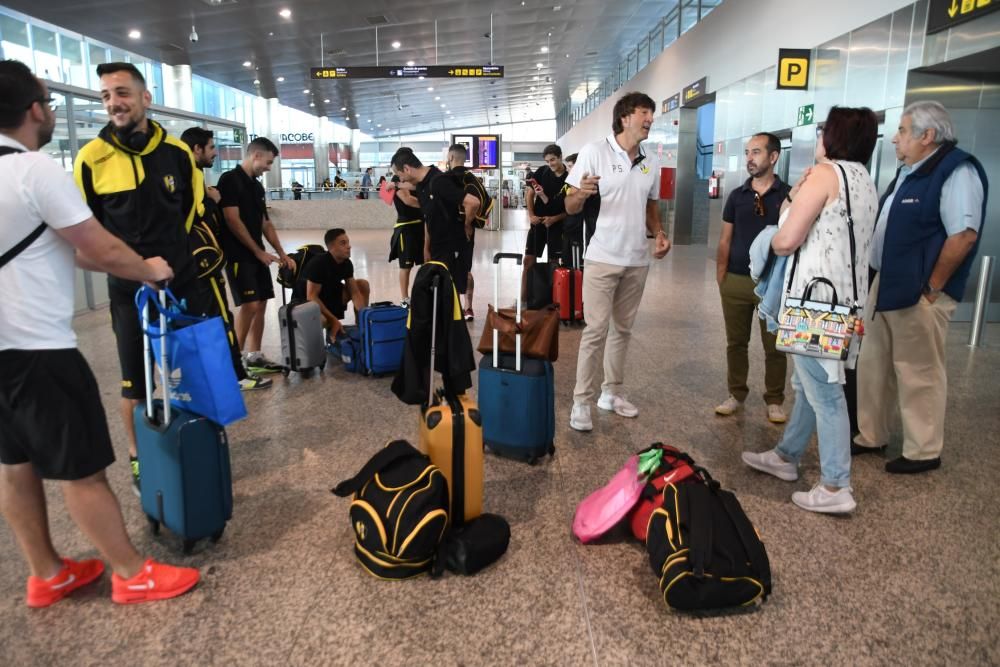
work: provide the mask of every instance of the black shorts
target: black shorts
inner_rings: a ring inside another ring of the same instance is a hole
[[[457,249],[446,249],[432,250],[432,259],[444,263],[447,267],[452,278],[455,289],[458,294],[465,294],[467,290],[468,276],[471,270],[474,245],[471,241],[459,244]]]
[[[37,474],[44,479],[77,480],[86,478],[110,466],[115,458],[97,382],[90,368],[80,352],[76,348],[55,350],[0,350],[0,416],[3,426],[0,430],[0,463],[11,465],[31,463]]]
[[[110,310],[113,330],[115,335],[121,373],[121,393],[123,397],[131,399],[142,399],[146,396],[144,376],[143,343],[138,311],[135,304],[135,294],[138,284],[114,282],[109,281]],[[204,284],[195,280],[180,288],[170,287],[176,298],[184,301],[188,313],[196,315],[217,315],[219,306],[215,298]]]
[[[395,250],[399,263],[399,268],[404,269],[422,265],[424,258],[425,227],[422,221],[404,225],[398,228],[399,234],[394,236],[397,240],[397,246]]]
[[[234,303],[236,307],[248,302],[265,301],[274,298],[274,289],[270,269],[264,264],[255,258],[230,260],[226,267],[226,273]]]
[[[562,251],[563,220],[548,227],[541,224],[532,225],[529,230],[525,250],[525,256],[541,257],[548,245],[549,261],[553,261]]]

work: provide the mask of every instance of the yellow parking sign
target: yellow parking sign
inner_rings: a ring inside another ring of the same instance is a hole
[[[804,90],[808,88],[809,71],[811,60],[811,51],[807,49],[779,49],[778,76],[777,89],[793,89]]]

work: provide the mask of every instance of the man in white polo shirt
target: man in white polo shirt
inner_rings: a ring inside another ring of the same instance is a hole
[[[75,267],[111,273],[127,280],[158,282],[170,279],[174,273],[163,257],[142,258],[98,223],[63,167],[38,150],[51,140],[56,121],[52,95],[25,65],[15,60],[0,60],[0,295],[0,507],[29,567],[25,601],[30,608],[47,607],[100,577],[105,567],[100,559],[73,560],[61,556],[51,541],[43,479],[60,481],[66,507],[81,531],[110,563],[112,601],[123,604],[166,599],[182,594],[197,584],[200,575],[196,569],[172,567],[141,556],[130,542],[119,505],[104,472],[115,458],[97,381],[77,347],[72,327]]]
[[[595,393],[600,349],[604,346],[604,378],[597,407],[633,419],[639,411],[623,394],[625,358],[633,324],[643,292],[652,256],[660,260],[669,252],[671,244],[662,227],[658,211],[659,167],[655,157],[646,155],[639,144],[648,138],[655,110],[655,102],[643,93],[631,92],[619,99],[613,110],[612,135],[583,147],[566,182],[571,187],[566,199],[566,212],[571,215],[580,212],[588,197],[599,196],[601,207],[594,234],[585,254],[583,300],[587,304],[586,327],[582,335],[578,358],[577,379],[569,425],[577,431],[593,430],[589,403]],[[655,237],[655,246],[651,254],[647,234]]]

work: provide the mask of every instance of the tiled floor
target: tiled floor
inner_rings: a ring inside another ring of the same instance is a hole
[[[753,395],[744,414],[722,420],[711,409],[725,397],[725,342],[713,268],[704,248],[677,248],[651,271],[628,360],[628,390],[642,412],[635,421],[596,413],[594,433],[579,434],[567,428],[579,330],[563,330],[556,371],[557,455],[537,467],[487,457],[485,509],[508,517],[513,533],[510,550],[500,562],[477,577],[388,583],[371,578],[354,561],[346,501],[328,492],[335,483],[352,475],[388,438],[417,438],[418,408],[399,403],[389,390],[390,380],[349,375],[334,362],[321,377],[276,379],[274,388],[246,396],[251,418],[230,428],[236,509],[222,542],[184,558],[171,537],[154,539],[127,485],[126,465],[120,462],[109,472],[135,540],[144,553],[202,568],[203,584],[182,599],[131,608],[113,606],[107,577],[48,610],[30,611],[23,605],[25,566],[5,524],[0,526],[0,662],[6,665],[270,665],[612,665],[713,664],[982,665],[1000,663],[1000,521],[996,506],[1000,409],[996,379],[1000,364],[1000,334],[994,326],[983,349],[966,348],[967,325],[954,324],[949,337],[949,400],[943,469],[913,478],[889,477],[877,456],[855,460],[852,477],[859,508],[851,518],[825,518],[796,509],[789,501],[792,490],[808,488],[819,476],[815,448],[806,456],[801,482],[789,484],[752,472],[739,463],[739,452],[772,447],[781,431],[764,417],[761,352],[756,337],[751,345]],[[576,503],[616,472],[629,453],[659,439],[688,450],[738,496],[766,542],[774,574],[773,598],[750,612],[686,616],[665,608],[643,548],[621,535],[591,547],[573,540],[569,528]],[[116,416],[117,364],[106,310],[76,318],[81,348],[97,373],[107,411]],[[388,232],[359,231],[351,235],[358,274],[371,279],[375,299],[397,299],[396,270],[385,263]],[[492,298],[492,253],[519,250],[526,234],[522,229],[478,235],[476,310],[481,317]],[[49,494],[53,535],[61,552],[76,557],[95,554],[68,518],[55,484]],[[275,309],[271,309],[264,351],[278,355]],[[121,426],[115,417],[110,421],[120,458],[126,458]],[[319,241],[322,235],[283,233],[284,242]],[[507,272],[503,300],[513,293],[517,275]],[[470,326],[475,341],[481,330],[481,318]]]

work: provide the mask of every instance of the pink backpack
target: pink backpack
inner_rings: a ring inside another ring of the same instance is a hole
[[[640,476],[638,470],[639,460],[637,455],[632,455],[623,467],[605,486],[591,494],[578,505],[573,522],[573,532],[582,543],[589,543],[599,538],[624,519],[640,499],[646,483],[646,475]]]

